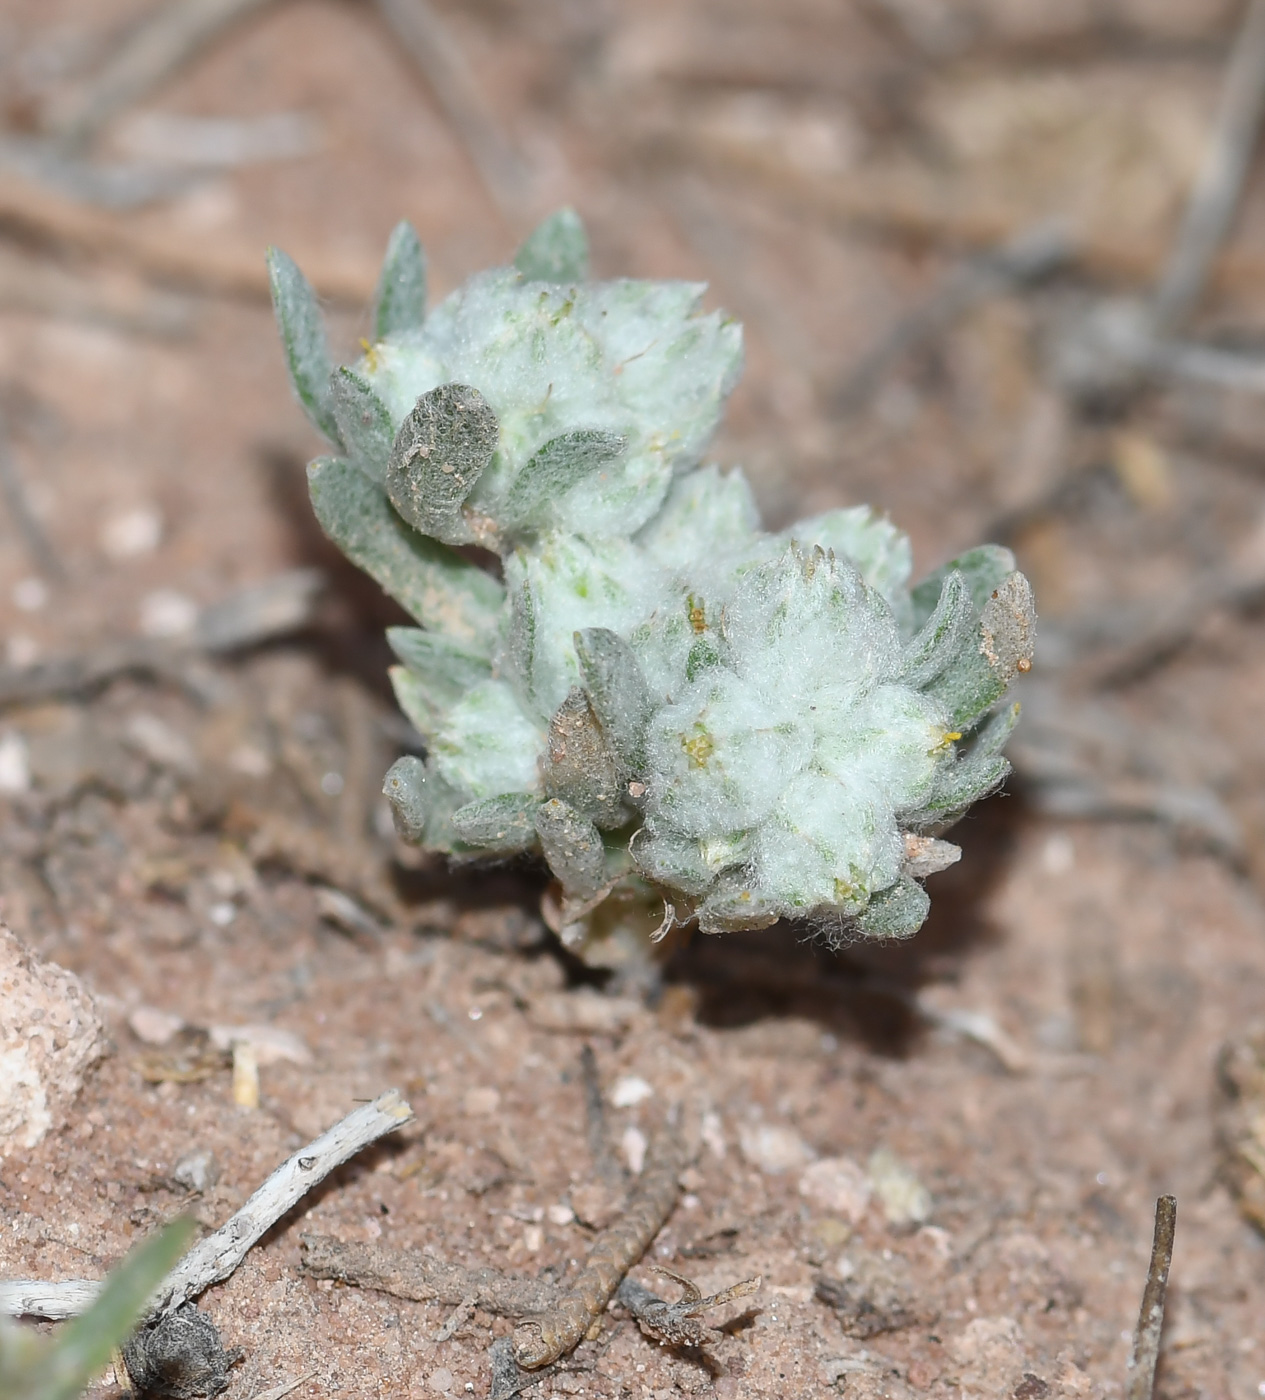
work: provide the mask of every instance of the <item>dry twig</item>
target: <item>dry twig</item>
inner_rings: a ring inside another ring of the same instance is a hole
[[[320,1180],[369,1145],[412,1120],[412,1109],[394,1088],[358,1108],[285,1161],[225,1224],[194,1246],[165,1279],[154,1297],[153,1313],[170,1314],[213,1284],[230,1276],[256,1242]],[[83,1312],[98,1294],[100,1283],[76,1279],[50,1283],[19,1280],[0,1283],[0,1314],[66,1318]]]
[[[429,0],[377,0],[379,12],[424,78],[443,113],[467,151],[484,186],[499,211],[513,221],[523,213],[530,195],[530,174],[502,132],[477,85],[462,52]]]
[[[350,1285],[375,1289],[393,1296],[416,1301],[434,1301],[459,1309],[472,1295],[482,1309],[501,1316],[520,1317],[552,1308],[557,1298],[557,1287],[546,1281],[504,1275],[493,1269],[467,1269],[424,1252],[395,1250],[374,1244],[341,1241],[329,1236],[305,1235],[300,1237],[303,1253],[302,1268],[313,1277],[333,1279]]]
[[[1152,1251],[1138,1322],[1133,1339],[1126,1390],[1126,1400],[1152,1400],[1164,1317],[1166,1293],[1174,1243],[1176,1216],[1176,1199],[1167,1194],[1157,1200]]]
[[[248,239],[235,242],[218,234],[210,238],[191,238],[187,230],[146,226],[109,211],[85,205],[34,178],[0,166],[0,225],[9,225],[31,239],[78,250],[96,259],[113,259],[138,269],[145,276],[201,291],[267,301],[270,295],[267,271],[258,245]],[[308,277],[322,297],[360,308],[369,300],[376,281],[377,267],[362,259],[338,260],[317,250],[294,249]]]
[[[691,1159],[686,1136],[678,1128],[665,1124],[652,1139],[643,1171],[623,1209],[620,1219],[601,1233],[591,1247],[582,1268],[552,1309],[542,1316],[525,1321],[514,1332],[514,1359],[521,1368],[532,1371],[547,1365],[573,1349],[599,1319],[629,1268],[638,1261],[671,1214],[679,1193],[679,1175]]]
[[[98,75],[51,122],[58,135],[70,145],[84,144],[115,115],[162,84],[231,25],[274,0],[179,0],[157,5],[145,21],[135,28],[116,50]]]
[[[178,674],[181,665],[198,654],[222,654],[240,650],[302,629],[311,619],[317,595],[323,584],[323,576],[314,569],[289,571],[263,583],[248,587],[203,610],[190,634],[175,638],[134,638],[107,644],[83,653],[51,659],[26,667],[0,667],[0,707],[29,703],[87,691],[127,673]]]
[[[977,255],[953,269],[923,303],[898,320],[856,364],[836,395],[836,409],[845,414],[858,410],[870,397],[897,361],[917,346],[945,332],[952,323],[983,302],[1019,286],[1031,284],[1067,265],[1074,251],[1073,241],[1065,228],[1049,224],[1021,234],[994,250]]]
[[[1214,261],[1230,229],[1256,146],[1265,105],[1265,0],[1250,0],[1226,73],[1218,116],[1206,156],[1176,241],[1154,296],[1151,311],[1155,335],[1165,337],[1185,321],[1202,294]]]
[[[54,580],[63,580],[66,574],[61,561],[30,506],[22,479],[13,456],[6,424],[0,417],[0,492],[18,533],[22,539],[35,567]]]

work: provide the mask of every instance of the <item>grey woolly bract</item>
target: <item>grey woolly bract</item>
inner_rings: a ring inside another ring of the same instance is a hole
[[[1006,776],[1000,751],[1018,712],[1003,696],[1033,652],[1031,592],[1008,552],[993,545],[970,551],[912,589],[908,538],[865,506],[829,511],[774,535],[763,530],[745,477],[700,462],[741,362],[740,330],[720,314],[700,312],[702,288],[688,283],[588,282],[582,228],[567,211],[537,229],[512,266],[476,276],[423,319],[424,261],[412,230],[393,234],[374,323],[382,335],[352,368],[332,368],[309,287],[284,255],[272,254],[273,288],[297,397],[339,452],[309,469],[314,506],[326,533],[414,615],[420,627],[391,629],[396,697],[426,741],[426,758],[401,758],[385,785],[405,837],[459,857],[542,854],[561,885],[560,931],[578,947],[596,939],[604,899],[659,896],[709,931],[765,926],[782,917],[832,918],[870,936],[907,936],[928,911],[921,880],[958,856],[937,834]],[[501,555],[498,580],[452,548],[473,541]]]

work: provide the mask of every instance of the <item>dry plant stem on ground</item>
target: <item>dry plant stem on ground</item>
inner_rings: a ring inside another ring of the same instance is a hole
[[[169,1314],[214,1284],[230,1276],[254,1244],[316,1184],[371,1143],[411,1121],[414,1113],[394,1088],[358,1108],[285,1161],[224,1225],[194,1246],[166,1278],[155,1296],[152,1312]],[[0,1314],[39,1316],[56,1320],[77,1315],[90,1305],[101,1285],[93,1281],[71,1280],[49,1283],[19,1280],[0,1283]]]
[[[57,135],[72,145],[90,140],[105,123],[134,102],[153,91],[218,37],[225,29],[273,0],[179,0],[174,4],[161,5],[120,44],[98,74],[52,122]]]
[[[672,1212],[679,1193],[679,1176],[691,1159],[686,1137],[679,1130],[665,1125],[653,1138],[644,1167],[619,1221],[600,1234],[589,1251],[582,1270],[555,1305],[543,1316],[525,1321],[514,1333],[514,1358],[523,1369],[535,1369],[547,1365],[573,1349],[599,1319],[629,1268],[640,1258]]]
[[[1176,1200],[1172,1195],[1160,1197],[1157,1202],[1152,1252],[1137,1326],[1134,1335],[1129,1365],[1126,1395],[1128,1400],[1152,1400],[1164,1318],[1166,1293],[1174,1243],[1176,1219]]]
[[[300,568],[244,589],[201,611],[190,634],[174,638],[132,638],[73,655],[52,658],[27,667],[0,667],[0,706],[24,704],[89,691],[127,673],[171,674],[199,653],[218,654],[241,650],[300,630],[310,622],[324,579],[318,570]]]

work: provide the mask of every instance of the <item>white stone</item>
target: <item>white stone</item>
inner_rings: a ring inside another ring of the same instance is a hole
[[[63,1125],[89,1067],[106,1052],[104,1023],[86,989],[75,975],[57,965],[40,960],[9,930],[0,924],[0,1156],[36,1145],[48,1132]]]
[[[213,1047],[227,1051],[239,1044],[248,1044],[253,1048],[258,1065],[265,1066],[282,1061],[303,1065],[311,1063],[313,1057],[311,1051],[297,1034],[274,1026],[263,1024],[249,1024],[237,1026],[219,1025],[211,1027],[209,1033]]]
[[[152,505],[142,505],[109,517],[101,529],[100,541],[103,552],[111,559],[119,561],[152,553],[162,540],[163,520],[160,511]]]
[[[609,1098],[612,1105],[618,1108],[631,1107],[654,1095],[654,1089],[646,1080],[637,1076],[623,1076],[616,1080],[609,1092]]]
[[[140,629],[144,635],[151,637],[176,637],[191,634],[197,622],[199,610],[195,602],[184,594],[170,589],[159,589],[146,595],[142,600],[140,614]]]
[[[0,735],[0,794],[15,795],[29,791],[31,784],[29,753],[25,740],[21,734],[11,731]]]
[[[871,1185],[865,1170],[855,1161],[846,1157],[830,1157],[812,1163],[801,1175],[798,1185],[799,1193],[816,1205],[855,1224],[864,1217],[871,1195]]]
[[[778,1174],[803,1167],[814,1158],[813,1151],[794,1130],[788,1127],[759,1123],[743,1124],[739,1132],[739,1143],[742,1154],[749,1163],[769,1174]]]
[[[181,1016],[147,1005],[142,1005],[135,1008],[128,1016],[128,1025],[135,1035],[146,1044],[161,1045],[170,1040],[185,1024]]]

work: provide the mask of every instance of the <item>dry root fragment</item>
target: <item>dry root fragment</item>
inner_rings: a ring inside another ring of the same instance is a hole
[[[316,1278],[330,1278],[356,1286],[366,1287],[411,1300],[440,1302],[460,1309],[472,1295],[482,1309],[501,1315],[517,1317],[550,1309],[557,1299],[557,1289],[547,1281],[504,1276],[491,1269],[469,1270],[422,1252],[394,1250],[366,1243],[347,1243],[328,1236],[302,1235],[303,1270]]]
[[[707,1310],[755,1293],[761,1288],[762,1278],[758,1274],[711,1295],[704,1296],[693,1281],[663,1266],[654,1266],[654,1271],[675,1281],[684,1291],[682,1298],[671,1304],[630,1278],[625,1278],[618,1291],[618,1301],[632,1313],[643,1333],[665,1346],[701,1346],[705,1340],[705,1328],[697,1317]]]
[[[542,1316],[522,1323],[513,1333],[515,1363],[531,1371],[550,1363],[575,1348],[598,1320],[630,1267],[640,1259],[671,1213],[679,1192],[678,1174],[688,1165],[690,1154],[685,1133],[666,1125],[654,1137],[643,1171],[626,1205],[621,1219],[598,1236],[581,1271],[552,1309]]]

